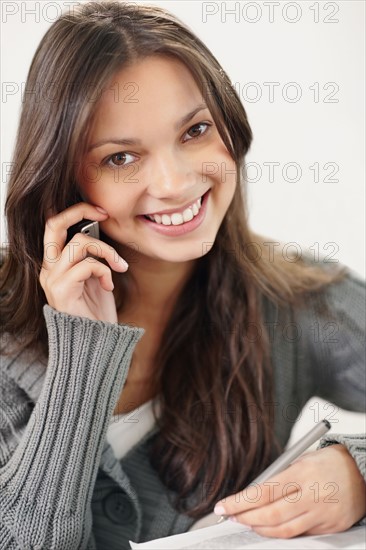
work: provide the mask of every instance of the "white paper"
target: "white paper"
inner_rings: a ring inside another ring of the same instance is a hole
[[[297,537],[289,539],[268,538],[262,537],[246,527],[230,521],[226,521],[216,525],[142,543],[137,543],[130,541],[130,545],[133,550],[197,550],[221,550],[225,548],[225,550],[249,549],[295,549],[303,550],[310,549],[324,549],[335,548],[353,550],[366,550],[366,528],[362,526],[353,528],[345,532],[327,535],[320,535]]]

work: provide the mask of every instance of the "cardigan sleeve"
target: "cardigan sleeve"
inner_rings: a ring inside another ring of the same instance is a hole
[[[126,379],[134,347],[144,333],[144,329],[125,325],[96,321],[59,312],[45,304],[43,311],[48,331],[49,355],[43,386],[36,405],[30,413],[29,404],[25,403],[24,393],[2,368],[0,375],[0,549],[67,550],[73,549],[91,550],[96,548],[92,527],[91,500],[109,420]],[[24,424],[26,415],[29,420]]]
[[[357,412],[365,412],[366,398],[366,360],[365,356],[366,312],[366,286],[364,281],[350,269],[343,281],[329,285],[323,295],[328,307],[328,314],[319,312],[319,302],[317,298],[310,301],[309,316],[300,316],[302,329],[305,335],[305,346],[307,351],[314,394],[344,409]],[[339,443],[344,445],[352,456],[366,482],[366,434],[336,433],[331,432],[321,439],[317,448]],[[360,523],[366,525],[366,516]]]

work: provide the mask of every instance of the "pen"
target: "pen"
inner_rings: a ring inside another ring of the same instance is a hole
[[[330,429],[331,425],[327,420],[323,419],[290,448],[281,455],[267,468],[249,485],[262,483],[270,478],[286,469],[291,463],[291,462],[297,458],[316,441]],[[220,523],[228,519],[228,516],[221,516],[217,522]]]

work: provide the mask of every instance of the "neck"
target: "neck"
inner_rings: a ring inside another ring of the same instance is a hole
[[[141,395],[142,387],[148,387],[149,397],[154,396],[158,390],[158,382],[156,378],[156,355],[163,332],[170,317],[179,294],[193,270],[196,260],[184,262],[169,262],[138,255],[130,262],[127,272],[118,274],[113,272],[116,301],[121,303],[118,313],[118,322],[127,323],[144,328],[146,332],[143,338],[136,346],[127,380],[131,393],[137,392]],[[122,248],[118,247],[118,253],[123,257],[129,258],[123,252]],[[120,293],[121,285],[128,290]],[[125,295],[121,302],[119,298]],[[123,395],[127,395],[125,389]]]
[[[118,275],[118,279],[123,276],[128,280],[130,290],[126,301],[121,308],[125,313],[127,311],[136,317],[146,321],[167,318],[171,311],[180,292],[193,270],[196,260],[192,260],[184,262],[170,262],[162,260],[158,260],[140,255],[131,262],[130,261],[128,271],[122,274]],[[118,293],[118,280],[115,286]],[[120,250],[121,254],[123,258],[123,251]]]

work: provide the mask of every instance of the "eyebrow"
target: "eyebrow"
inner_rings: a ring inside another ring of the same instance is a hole
[[[93,144],[88,148],[87,152],[89,152],[93,149],[109,143],[121,145],[141,145],[142,141],[136,138],[123,138],[123,139],[111,137],[99,141]],[[174,126],[175,130],[179,130],[188,122],[199,112],[203,110],[208,108],[205,102],[198,105],[191,111],[178,120]]]

